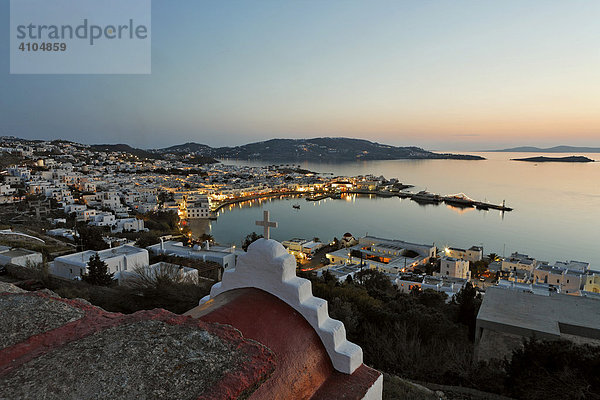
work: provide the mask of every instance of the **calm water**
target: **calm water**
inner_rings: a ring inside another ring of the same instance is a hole
[[[492,210],[458,209],[444,205],[420,205],[408,199],[350,196],[342,200],[329,199],[318,202],[308,202],[303,199],[275,199],[244,203],[221,210],[217,221],[192,223],[192,228],[196,234],[208,231],[221,243],[239,243],[250,231],[262,232],[262,228],[255,226],[254,222],[262,217],[262,209],[270,210],[271,218],[279,222],[279,228],[272,230],[272,238],[283,240],[294,237],[330,239],[348,232],[358,236],[367,234],[422,243],[434,243],[439,247],[447,245],[462,247],[483,244],[485,253],[494,252],[500,254],[518,251],[548,261],[573,259],[591,262],[593,267],[600,270],[600,163],[530,163],[510,161],[510,159],[536,155],[529,153],[471,153],[487,157],[484,161],[438,160],[412,160],[380,161],[345,164],[325,164],[303,163],[301,167],[318,172],[349,176],[369,174],[381,175],[415,185],[410,191],[426,190],[444,195],[464,192],[471,198],[499,204],[504,200],[515,211],[504,213]],[[600,159],[600,154],[583,154],[593,159]],[[247,162],[225,161],[226,164],[251,164]],[[291,208],[296,202],[301,205],[300,211]]]

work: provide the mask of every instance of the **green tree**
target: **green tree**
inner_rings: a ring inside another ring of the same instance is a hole
[[[511,397],[532,400],[589,399],[600,399],[600,379],[598,375],[598,369],[600,365],[600,346],[580,345],[565,340],[551,341],[540,341],[532,338],[525,340],[522,347],[514,351],[510,360],[505,362],[507,388],[510,392]],[[552,387],[561,388],[560,390],[547,390]],[[531,382],[537,383],[533,386]]]
[[[203,233],[199,238],[202,242],[209,241],[211,243],[215,242],[214,241],[214,237],[212,235],[205,233]]]
[[[252,234],[247,235],[243,243],[242,244],[242,249],[245,251],[247,251],[250,244],[261,238],[263,238],[263,235],[259,235],[255,232],[250,233]]]
[[[136,246],[142,248],[159,243],[160,239],[159,235],[155,232],[142,232],[136,241]]]
[[[481,296],[477,291],[477,289],[468,281],[465,286],[452,298],[452,303],[458,305],[457,321],[467,326],[469,330],[469,338],[474,341],[475,335],[476,318],[482,301]]]
[[[82,250],[92,250],[97,251],[106,249],[110,246],[103,240],[103,236],[104,232],[102,228],[93,226],[80,225],[82,226],[77,227],[77,231],[80,237],[81,244],[83,248]]]
[[[393,297],[397,291],[392,284],[389,278],[383,273],[373,269],[364,269],[354,274],[354,280],[358,285],[363,286],[371,297],[382,300],[386,300]]]
[[[471,274],[473,278],[477,278],[481,276],[481,274],[482,274],[487,271],[488,267],[488,263],[483,260],[482,260],[470,263],[470,268]]]
[[[96,255],[91,256],[88,263],[88,273],[83,276],[83,280],[93,285],[108,286],[113,282],[113,273],[109,273],[107,264],[101,260],[98,254],[94,254]]]

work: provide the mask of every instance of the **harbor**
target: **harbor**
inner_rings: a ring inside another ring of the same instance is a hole
[[[399,191],[399,192],[388,191],[350,190],[349,191],[332,193],[333,194],[323,193],[307,197],[306,201],[319,201],[328,198],[339,199],[342,193],[364,195],[369,195],[387,198],[393,197],[406,198],[410,199],[420,204],[438,204],[443,203],[462,208],[475,208],[481,210],[488,210],[490,209],[502,211],[513,211],[513,208],[506,206],[505,201],[501,204],[495,204],[482,201],[473,200],[466,195],[462,193],[455,195],[442,196],[424,191],[416,193]]]

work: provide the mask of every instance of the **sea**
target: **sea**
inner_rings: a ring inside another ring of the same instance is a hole
[[[347,231],[357,237],[368,235],[425,244],[435,244],[438,248],[449,247],[467,248],[474,245],[483,246],[485,254],[494,253],[507,256],[514,252],[525,253],[537,259],[550,262],[572,260],[589,261],[594,269],[600,270],[600,161],[591,163],[523,162],[510,159],[541,155],[549,157],[563,157],[573,154],[477,152],[471,154],[483,156],[486,160],[402,160],[368,161],[349,163],[293,163],[305,169],[332,176],[376,175],[415,186],[408,191],[416,192],[423,190],[443,195],[464,193],[472,199],[497,204],[504,202],[514,211],[506,212],[453,207],[443,203],[438,205],[421,205],[409,199],[385,198],[366,195],[349,195],[339,199],[327,199],[315,202],[307,201],[303,198],[274,198],[244,202],[221,209],[216,220],[189,221],[194,235],[209,233],[221,244],[241,244],[246,235],[252,232],[262,233],[262,227],[256,226],[255,221],[262,219],[263,210],[269,210],[271,219],[278,222],[278,228],[271,229],[271,238],[282,241],[293,238],[329,240],[342,237]],[[260,166],[274,164],[239,160],[221,160],[224,164]],[[600,153],[592,154],[577,154],[600,160]]]

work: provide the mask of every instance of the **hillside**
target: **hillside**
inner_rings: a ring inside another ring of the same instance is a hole
[[[189,153],[208,154],[212,149],[210,146],[193,142],[189,142],[184,144],[176,145],[161,149],[149,150],[153,152],[164,153],[170,153],[174,154],[179,153],[184,153],[188,154]]]
[[[144,150],[132,147],[126,144],[99,144],[90,146],[90,149],[94,151],[115,152],[128,153],[141,159],[145,158],[150,159],[161,159],[162,157],[158,154]]]
[[[360,139],[340,138],[314,138],[312,139],[274,139],[232,147],[212,148],[208,146],[195,143],[188,143],[154,151],[166,153],[190,152],[200,155],[218,158],[249,159],[281,162],[288,161],[315,161],[336,162],[366,160],[422,159],[449,159],[480,160],[484,158],[477,156],[434,153],[418,147],[399,147],[387,145]]]

